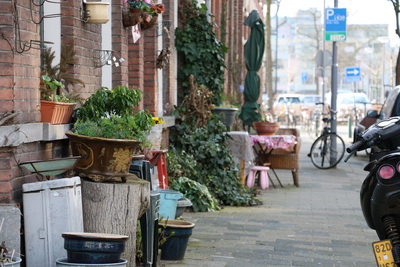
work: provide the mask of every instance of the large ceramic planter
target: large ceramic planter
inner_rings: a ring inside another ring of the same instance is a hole
[[[258,135],[273,135],[278,131],[280,124],[277,122],[253,122],[253,126]]]
[[[88,178],[96,182],[101,182],[113,179],[114,178],[121,178],[124,182],[129,174],[129,169],[132,157],[139,149],[140,142],[135,140],[108,139],[106,138],[91,137],[75,134],[71,132],[65,132],[70,141],[73,156],[81,156],[74,169],[80,177]]]
[[[41,100],[41,122],[45,122],[53,124],[65,124],[70,123],[74,109],[76,103],[69,103],[57,102]]]
[[[169,219],[167,220],[160,220],[160,225],[166,225],[165,229],[163,230],[165,235],[167,238],[166,242],[161,246],[161,260],[183,260],[188,244],[189,238],[192,234],[192,230],[195,225],[194,223],[182,220],[173,220]]]
[[[217,114],[222,117],[222,122],[227,126],[231,128],[232,127],[235,120],[235,117],[238,111],[238,108],[227,108],[217,107],[213,109],[212,108],[212,113]]]

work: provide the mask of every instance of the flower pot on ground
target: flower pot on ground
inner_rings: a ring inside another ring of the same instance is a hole
[[[277,122],[269,122],[265,121],[263,122],[253,122],[253,126],[258,135],[273,135],[278,131],[280,124]]]
[[[67,251],[67,259],[69,263],[82,263],[95,264],[114,263],[118,263],[121,261],[120,257],[125,248],[125,243],[129,237],[125,235],[121,235],[100,233],[73,233],[67,232],[62,234],[64,241],[64,247]]]
[[[179,199],[177,203],[177,206],[175,218],[182,216],[185,210],[193,205],[189,198],[184,197],[180,199]]]
[[[191,222],[183,220],[172,220],[160,220],[159,224],[165,226],[163,235],[167,237],[166,241],[161,246],[161,260],[183,260],[188,244],[189,238],[192,234],[192,230],[195,226],[195,224]]]
[[[102,181],[109,180],[115,177],[121,177],[124,182],[128,174],[130,163],[134,154],[139,153],[140,147],[148,145],[147,138],[151,129],[155,125],[155,121],[149,111],[134,111],[133,108],[137,106],[141,100],[142,92],[136,89],[130,89],[124,86],[118,86],[111,90],[104,88],[100,89],[87,99],[83,105],[77,111],[77,120],[74,126],[73,132],[66,133],[71,142],[72,151],[74,156],[82,156],[78,162],[75,169],[77,173],[94,181]]]
[[[10,257],[0,258],[0,266],[9,267],[20,267],[22,260],[20,257],[16,257],[15,255],[14,257],[8,256]],[[5,261],[2,261],[3,260]]]

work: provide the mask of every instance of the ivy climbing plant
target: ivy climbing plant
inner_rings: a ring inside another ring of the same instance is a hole
[[[221,105],[221,97],[224,86],[224,68],[225,70],[224,56],[227,51],[227,47],[222,44],[217,38],[214,29],[214,24],[207,20],[207,7],[203,4],[199,7],[196,0],[184,0],[180,2],[179,13],[180,19],[182,26],[176,29],[175,33],[176,37],[175,42],[176,49],[178,53],[180,67],[178,74],[178,78],[181,82],[182,86],[182,94],[180,94],[180,99],[189,92],[189,84],[188,79],[190,75],[195,75],[196,83],[206,86],[213,94],[212,104]]]
[[[226,126],[217,118],[212,115],[211,111],[213,94],[204,85],[198,86],[195,84],[193,74],[189,78],[190,93],[186,95],[180,106],[175,109],[175,114],[179,123],[175,125],[171,132],[171,143],[174,148],[174,155],[184,155],[186,160],[195,159],[196,164],[189,164],[194,169],[188,168],[179,168],[186,170],[181,174],[175,173],[169,171],[168,175],[175,176],[172,183],[173,189],[178,190],[185,189],[184,195],[187,197],[194,196],[198,196],[192,200],[198,211],[204,211],[216,208],[211,198],[199,197],[200,196],[207,196],[202,192],[197,191],[200,186],[189,183],[188,178],[206,186],[213,198],[217,199],[219,205],[225,205],[236,206],[261,204],[261,202],[255,198],[253,192],[242,184],[240,180],[238,167],[234,162],[227,144],[227,138],[231,138],[226,133]],[[183,175],[190,176],[184,179],[178,178]],[[211,199],[206,203],[202,203],[206,199]],[[173,166],[168,166],[169,170]]]

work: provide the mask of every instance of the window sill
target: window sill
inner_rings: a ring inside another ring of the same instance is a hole
[[[64,139],[67,139],[65,132],[71,129],[71,124],[54,125],[47,123],[29,123],[25,124],[19,124],[4,126],[0,126],[0,147],[16,147],[20,145],[25,143],[29,143],[41,141],[52,141]]]

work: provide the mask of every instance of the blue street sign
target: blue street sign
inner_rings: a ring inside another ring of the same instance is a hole
[[[346,17],[347,13],[346,8],[326,8],[325,11],[325,40],[330,41],[345,41],[346,39]]]
[[[302,72],[301,76],[302,74],[302,81],[303,83],[308,81],[308,73],[306,72]]]
[[[348,82],[352,82],[361,81],[361,74],[360,67],[347,67],[345,70],[345,81]]]

